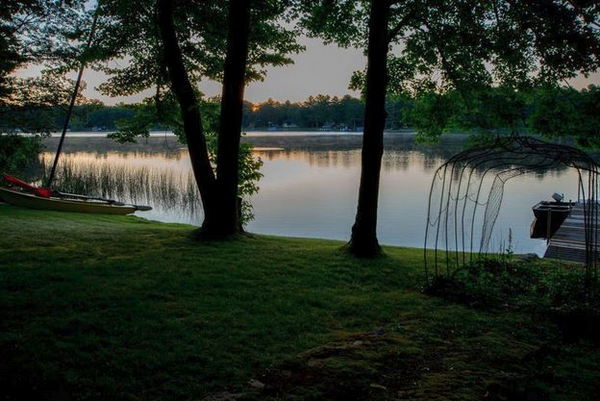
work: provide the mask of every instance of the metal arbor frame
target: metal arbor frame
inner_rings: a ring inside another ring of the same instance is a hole
[[[577,172],[578,201],[582,203],[584,214],[585,244],[585,266],[584,270],[586,286],[598,278],[598,259],[597,251],[600,239],[597,224],[600,207],[598,203],[600,166],[591,156],[574,147],[549,143],[535,138],[512,135],[496,138],[492,141],[471,148],[455,155],[437,169],[432,182],[429,197],[424,249],[425,273],[428,282],[433,278],[451,275],[460,267],[484,255],[490,255],[490,240],[502,204],[505,184],[513,178],[532,172],[541,172],[557,168],[572,168]]]

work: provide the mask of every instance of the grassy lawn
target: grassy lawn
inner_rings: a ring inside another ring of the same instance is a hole
[[[527,393],[535,400],[596,400],[600,387],[600,352],[596,343],[564,343],[556,327],[543,319],[508,311],[485,312],[421,294],[422,274],[422,250],[386,247],[386,256],[373,260],[358,260],[347,255],[336,241],[248,235],[236,241],[205,243],[193,241],[191,226],[149,222],[133,217],[113,217],[26,210],[0,204],[0,399],[93,400],[204,400],[247,399],[341,400],[390,399],[437,400],[484,400],[521,399]]]

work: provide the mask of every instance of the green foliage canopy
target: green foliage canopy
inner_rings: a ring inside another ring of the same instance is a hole
[[[451,101],[441,97],[444,92],[455,90],[471,98],[471,108],[478,108],[480,113],[468,118],[486,128],[505,124],[516,117],[495,115],[494,120],[480,108],[490,106],[514,114],[519,90],[540,86],[546,87],[566,79],[597,71],[600,65],[600,5],[592,1],[535,0],[524,2],[494,0],[487,2],[464,0],[439,1],[435,0],[387,0],[390,8],[388,70],[388,94],[419,95],[415,114],[422,117],[421,126],[426,134],[438,134],[453,114]],[[304,0],[297,3],[302,25],[309,34],[346,46],[366,47],[370,1],[330,0]],[[357,71],[350,81],[351,88],[362,90],[365,86],[365,71]],[[440,114],[430,121],[424,120],[433,117],[428,111],[435,109]],[[502,106],[511,96],[510,109]],[[483,99],[491,94],[495,99]]]
[[[97,33],[92,47],[86,56],[93,68],[106,73],[110,78],[98,88],[105,94],[113,96],[132,95],[151,88],[156,91],[155,98],[159,99],[168,88],[167,72],[162,55],[160,38],[156,21],[155,1],[134,2],[119,0],[102,0],[96,10],[88,10],[87,14],[81,16],[78,24],[66,25],[61,33],[61,38],[74,38],[62,42],[58,53],[74,57],[64,57],[60,66],[55,67],[56,71],[65,71],[73,68],[82,51],[84,32],[79,28],[82,24],[90,27],[94,12],[99,16]],[[176,0],[174,17],[179,41],[185,59],[187,72],[195,85],[203,79],[222,80],[227,32],[228,1]],[[304,49],[296,43],[296,32],[283,26],[279,18],[284,18],[288,2],[281,0],[261,0],[253,2],[247,81],[259,80],[264,77],[266,65],[285,65],[292,62],[288,55]]]
[[[532,112],[528,120],[532,130],[547,136],[574,136],[580,145],[597,149],[600,148],[600,86],[591,86],[586,89],[579,91],[569,88],[552,87],[539,89],[533,99]]]
[[[490,87],[469,91],[467,96],[457,90],[449,90],[443,93],[428,91],[417,94],[413,99],[414,107],[404,114],[404,122],[416,128],[425,139],[434,139],[447,130],[468,131],[477,133],[498,135],[511,133],[526,134],[538,134],[551,138],[563,137],[574,138],[580,145],[597,149],[600,145],[600,87],[593,85],[579,91],[571,87],[544,86],[520,90],[509,87]]]
[[[65,110],[62,106],[66,105],[71,97],[74,85],[73,81],[63,77],[45,74],[40,77],[32,78],[22,78],[8,77],[5,81],[7,92],[0,102],[0,134],[23,132],[35,134],[48,134],[52,131],[57,129],[57,120],[64,121]],[[78,100],[80,104],[90,103],[88,99],[84,98],[80,92],[86,87],[82,85],[78,94]]]
[[[63,26],[71,26],[73,22],[79,20],[84,2],[80,0],[13,0],[2,2],[0,9],[0,104],[15,86],[15,78],[9,75],[28,62],[37,62],[52,61],[58,54],[56,44]],[[19,85],[33,83],[25,81]]]

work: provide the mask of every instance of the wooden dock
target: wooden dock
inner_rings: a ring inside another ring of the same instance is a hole
[[[573,208],[570,214],[549,241],[547,249],[543,258],[551,258],[581,263],[586,263],[586,257],[585,229],[584,218],[584,211],[582,203],[577,203]],[[598,219],[594,224],[595,229],[598,230]]]

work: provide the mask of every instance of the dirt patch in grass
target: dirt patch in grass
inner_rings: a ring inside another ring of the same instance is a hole
[[[556,335],[544,336],[542,332],[531,331],[529,340],[497,330],[485,330],[464,340],[463,333],[453,333],[445,321],[430,325],[413,321],[402,333],[382,328],[371,332],[339,333],[336,340],[309,350],[254,377],[244,386],[232,388],[228,391],[210,395],[204,401],[236,401],[281,400],[296,401],[329,400],[333,401],[384,400],[418,400],[539,401],[595,400],[600,388],[600,358],[593,343],[580,342],[568,344],[561,342]],[[448,333],[439,337],[434,334]]]
[[[421,338],[418,331],[408,335],[380,329],[372,332],[341,335],[337,340],[309,350],[253,379],[246,386],[210,396],[204,401],[245,400],[331,400],[342,401],[407,399],[408,400],[501,400],[510,388],[510,383],[517,383],[528,375],[527,361],[539,351],[537,347],[487,333],[472,339],[469,346],[458,346],[454,341],[441,339],[431,343]]]

